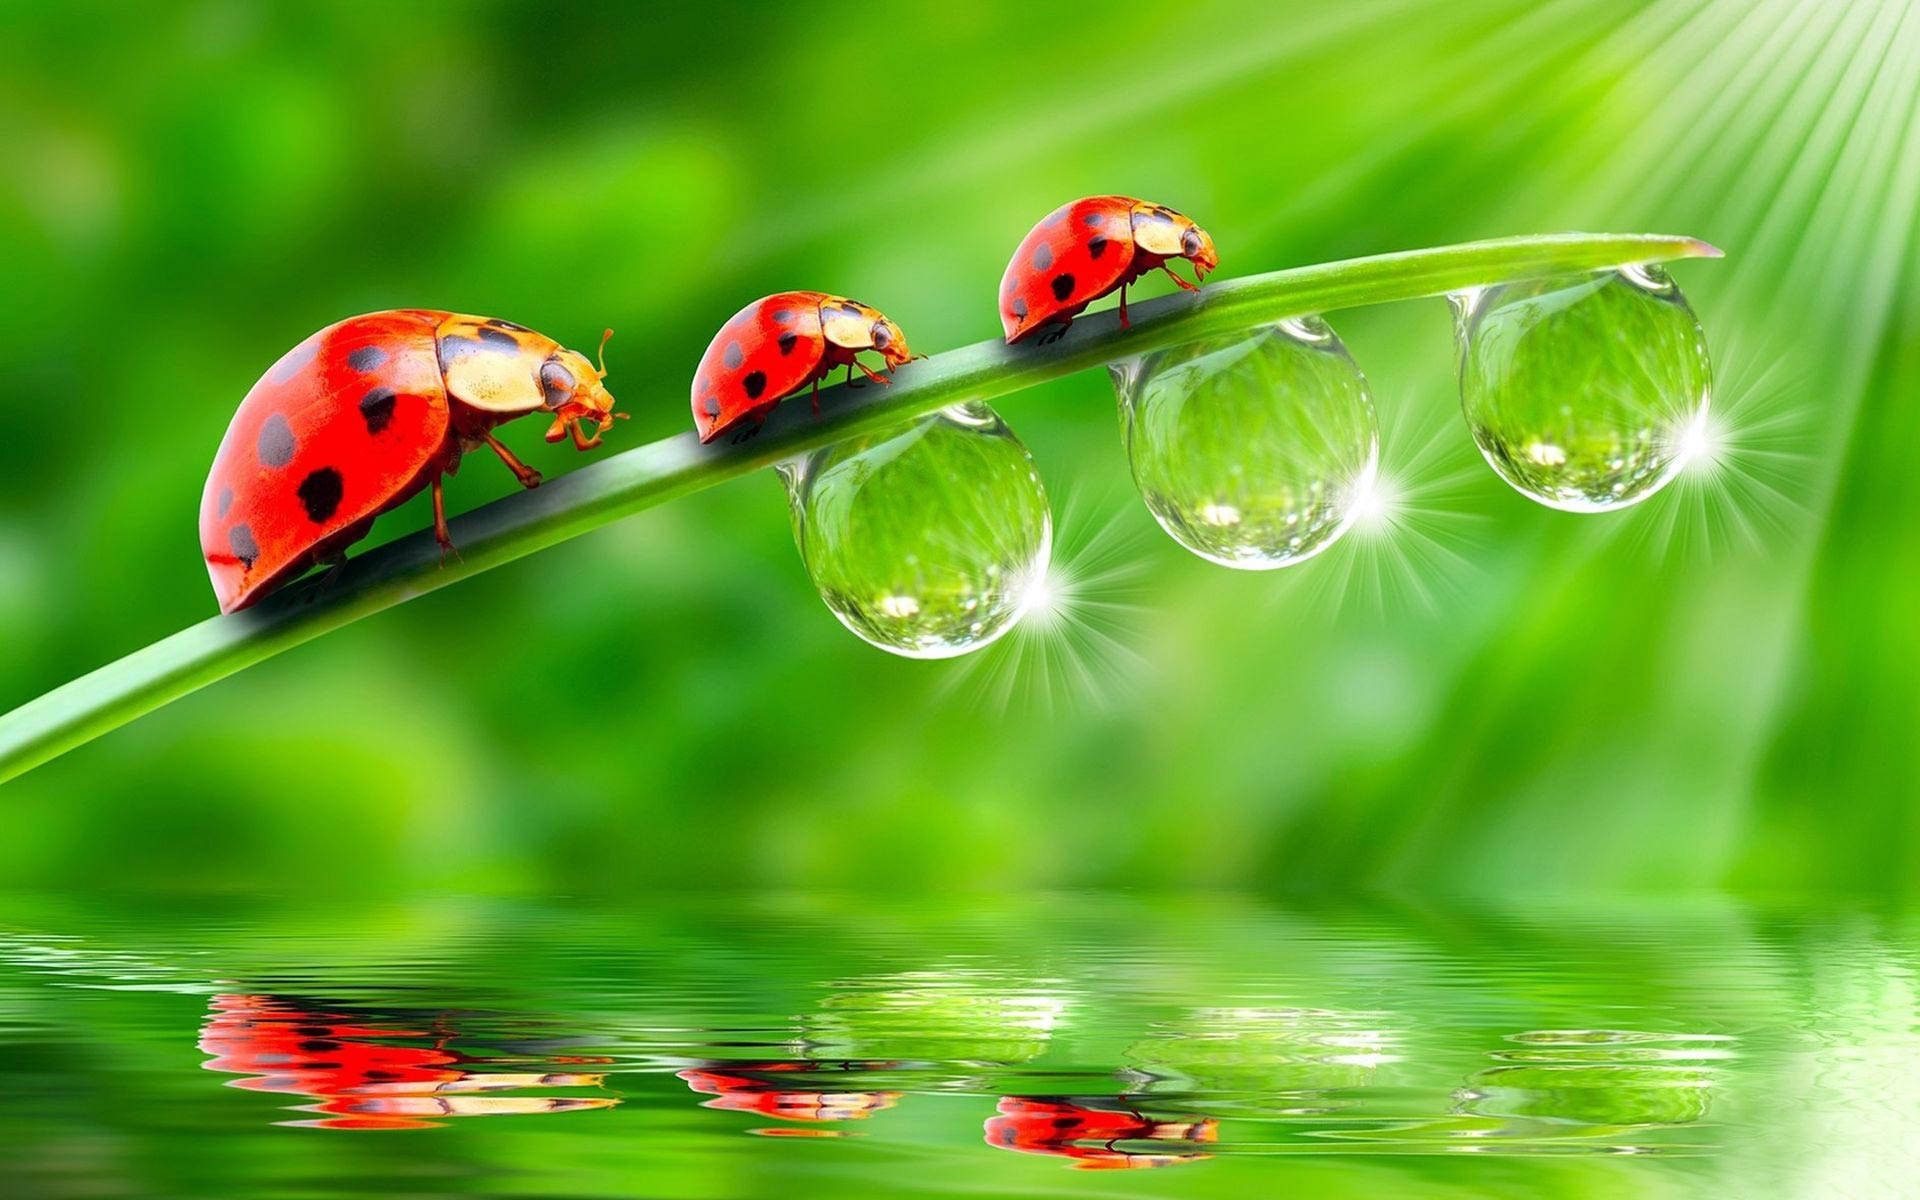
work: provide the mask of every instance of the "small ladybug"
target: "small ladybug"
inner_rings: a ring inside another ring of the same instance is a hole
[[[592,449],[616,416],[601,368],[545,336],[509,321],[410,308],[357,316],[323,328],[283,356],[247,393],[224,436],[203,493],[199,522],[203,553],[222,613],[238,611],[319,561],[338,561],[382,513],[431,485],[437,540],[449,550],[441,477],[455,472],[463,453],[484,443],[497,453],[524,486],[533,488],[541,479],[492,435],[493,427],[533,412],[553,417],[545,438],[556,443],[569,433],[580,450]]]
[[[850,383],[854,367],[882,385],[891,382],[858,359],[858,353],[870,349],[881,354],[889,371],[913,358],[900,327],[876,309],[856,301],[819,292],[795,291],[770,295],[746,305],[719,330],[703,355],[691,386],[692,411],[701,442],[706,443],[747,420],[762,422],[779,401],[811,383],[817,414],[819,381],[836,367],[845,365]]]
[[[1209,1118],[1163,1121],[1128,1108],[1110,1109],[1093,1104],[1125,1104],[1125,1098],[1007,1097],[998,1101],[998,1116],[988,1119],[984,1127],[986,1143],[1019,1152],[1060,1156],[1075,1160],[1073,1166],[1082,1169],[1132,1169],[1161,1167],[1208,1158],[1207,1152],[1182,1148],[1177,1151],[1139,1152],[1119,1149],[1114,1143],[1124,1141],[1150,1141],[1192,1144],[1213,1143],[1218,1137],[1217,1123]]]
[[[1170,269],[1168,261],[1180,257],[1191,261],[1199,279],[1218,266],[1212,238],[1191,219],[1171,209],[1127,196],[1086,197],[1058,208],[1036,225],[1019,245],[1002,279],[999,305],[1008,344],[1019,342],[1044,324],[1052,328],[1042,342],[1055,340],[1089,303],[1119,289],[1121,327],[1129,328],[1125,289],[1137,278],[1157,268],[1164,270],[1183,290],[1199,290]]]

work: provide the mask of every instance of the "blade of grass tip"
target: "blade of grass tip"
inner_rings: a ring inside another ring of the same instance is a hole
[[[429,531],[417,532],[356,557],[331,576],[295,584],[241,613],[211,618],[74,680],[0,717],[0,783],[209,683],[346,624],[647,508],[829,444],[963,401],[987,400],[1109,362],[1298,316],[1350,307],[1431,296],[1518,279],[1721,254],[1696,238],[1663,235],[1563,234],[1500,239],[1320,264],[1236,279],[1131,306],[1132,330],[1122,330],[1113,309],[1081,316],[1058,342],[1010,347],[995,339],[940,354],[902,370],[889,389],[822,388],[817,419],[806,404],[780,406],[757,435],[738,444],[701,445],[690,432],[608,457],[526,491],[493,502],[450,522],[460,556],[445,563]]]

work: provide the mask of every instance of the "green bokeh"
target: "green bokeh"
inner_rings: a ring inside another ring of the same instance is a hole
[[[1912,400],[1920,388],[1912,37],[1893,6],[1410,0],[1373,5],[1149,4],[1073,30],[1027,5],[893,6],[836,17],[756,6],[271,5],[215,1],[174,5],[0,4],[0,707],[13,704],[213,612],[193,519],[208,462],[235,404],[267,364],[316,327],[354,312],[416,304],[503,316],[583,346],[612,325],[610,387],[635,417],[609,437],[611,451],[687,428],[686,380],[713,330],[748,297],[803,286],[876,302],[929,352],[995,335],[994,284],[1030,223],[1070,196],[1120,190],[1176,205],[1209,228],[1228,274],[1492,235],[1580,228],[1698,234],[1730,257],[1674,268],[1712,344],[1724,446],[1717,486],[1687,478],[1629,513],[1577,517],[1529,504],[1484,468],[1460,420],[1445,306],[1437,302],[1336,315],[1382,414],[1382,467],[1407,504],[1390,535],[1351,538],[1300,568],[1258,576],[1218,570],[1173,545],[1133,496],[1106,379],[1092,371],[997,405],[1033,453],[1056,506],[1062,563],[1081,550],[1102,633],[1040,655],[1008,638],[987,666],[897,661],[850,638],[810,589],[771,473],[680,501],[339,632],[210,688],[6,786],[0,881],[15,887],[381,895],[432,889],[565,893],[753,883],[971,889],[1058,884],[1654,889],[1912,886],[1915,873],[1920,572]],[[477,458],[449,487],[456,510],[512,491],[508,474]],[[525,425],[505,439],[549,475],[580,461]],[[381,520],[376,541],[427,523],[421,499]]]

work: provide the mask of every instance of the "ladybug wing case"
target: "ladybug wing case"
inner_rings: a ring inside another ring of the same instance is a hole
[[[1008,342],[1016,342],[1050,319],[1073,316],[1089,302],[1114,289],[1127,277],[1134,253],[1130,214],[1133,202],[1124,196],[1089,197],[1060,207],[1034,227],[1018,247],[1003,276],[1000,298],[1003,326]]]
[[[223,613],[243,608],[285,578],[304,570],[319,556],[358,537],[374,516],[413,494],[445,451],[449,414],[433,333],[443,314],[407,310],[351,318],[317,332],[287,354],[254,385],[240,405],[219,448],[201,501],[200,526],[204,558]]]
[[[692,385],[693,414],[703,442],[710,441],[741,420],[769,408],[819,375],[825,344],[820,325],[820,292],[777,293],[749,304],[728,321],[715,336],[701,360]]]

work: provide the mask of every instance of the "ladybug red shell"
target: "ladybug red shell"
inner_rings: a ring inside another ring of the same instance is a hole
[[[708,442],[746,421],[761,422],[778,402],[811,383],[817,397],[818,381],[837,367],[846,366],[849,379],[855,366],[871,379],[883,384],[890,382],[856,358],[862,350],[878,351],[890,371],[913,357],[899,326],[873,307],[846,298],[813,291],[792,291],[766,296],[745,306],[724,324],[705,351],[692,382],[692,411],[701,442]]]
[[[1198,290],[1166,266],[1171,259],[1188,258],[1200,278],[1218,266],[1212,238],[1189,218],[1171,209],[1134,198],[1110,195],[1084,198],[1059,207],[1036,225],[1019,245],[1003,277],[998,301],[1007,343],[1016,343],[1044,325],[1053,327],[1055,337],[1092,301],[1119,289],[1121,324],[1128,327],[1125,289],[1135,278],[1161,268],[1184,290]]]
[[[1177,1152],[1142,1152],[1118,1149],[1113,1143],[1124,1141],[1149,1141],[1202,1144],[1217,1141],[1217,1123],[1211,1119],[1161,1120],[1130,1109],[1113,1110],[1066,1097],[1003,1097],[997,1106],[999,1115],[985,1122],[985,1140],[991,1145],[1022,1152],[1074,1158],[1074,1166],[1084,1169],[1120,1169],[1160,1167],[1207,1158],[1207,1153],[1183,1148]]]
[[[199,523],[204,557],[222,612],[240,610],[317,562],[335,559],[369,530],[375,517],[431,485],[437,538],[449,547],[440,478],[455,471],[465,450],[490,445],[525,487],[539,484],[539,473],[521,464],[490,432],[499,424],[536,411],[553,418],[546,439],[557,442],[569,432],[582,451],[595,446],[615,416],[602,369],[543,335],[505,320],[410,308],[353,317],[322,329],[285,354],[247,393],[222,440],[203,494]]]

